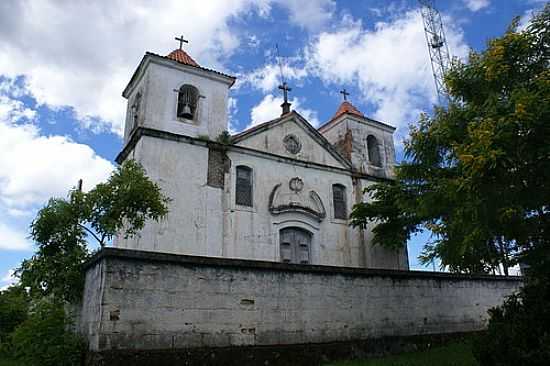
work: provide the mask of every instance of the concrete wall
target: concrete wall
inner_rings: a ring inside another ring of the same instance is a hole
[[[488,309],[498,304],[522,284],[518,279],[462,276],[438,273],[372,270],[316,266],[306,266],[200,257],[194,257],[107,248],[98,253],[87,268],[81,324],[81,331],[87,338],[93,351],[113,349],[164,349],[245,345],[271,345],[341,341],[382,337],[475,331],[484,327]]]

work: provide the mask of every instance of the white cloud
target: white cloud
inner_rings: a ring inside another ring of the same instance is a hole
[[[114,167],[110,162],[98,156],[89,146],[77,143],[64,136],[42,136],[39,130],[32,122],[35,112],[23,106],[21,102],[5,96],[0,96],[0,161],[0,209],[15,217],[24,215],[31,209],[44,203],[48,198],[53,196],[64,197],[70,187],[74,186],[81,177],[86,187],[90,187],[107,178]]]
[[[310,30],[318,29],[329,21],[332,17],[336,7],[335,1],[329,0],[310,0],[306,1],[300,0],[279,0],[277,1],[287,8],[289,12],[290,20],[299,25]]]
[[[52,108],[71,108],[84,127],[94,130],[109,129],[121,135],[125,105],[121,93],[146,50],[165,55],[177,46],[172,37],[182,34],[191,41],[185,48],[200,64],[223,70],[223,62],[240,43],[238,32],[230,29],[229,22],[236,17],[254,12],[266,17],[274,2],[288,10],[291,21],[301,26],[314,28],[330,18],[334,3],[330,0],[318,0],[305,3],[297,0],[197,0],[152,2],[147,0],[138,0],[130,2],[123,0],[96,1],[76,0],[68,2],[51,0],[38,1],[0,1],[0,74],[10,77],[25,76],[26,86],[39,103],[46,104]]]
[[[4,223],[0,222],[0,250],[14,250],[23,251],[30,250],[32,246],[29,240],[27,239],[25,234],[19,231],[15,230],[10,226]],[[6,281],[5,277],[2,281]]]
[[[237,89],[244,85],[248,85],[253,88],[261,90],[265,93],[276,89],[281,83],[281,68],[276,64],[268,64],[263,67],[255,70],[247,74],[239,75],[239,79]],[[295,80],[297,81],[305,79],[308,75],[307,69],[286,64],[283,67],[283,74],[286,81]],[[290,62],[299,61],[299,58],[289,59]]]
[[[436,97],[434,83],[420,14],[416,10],[397,15],[391,22],[377,22],[373,30],[365,30],[361,23],[347,19],[337,32],[324,32],[307,47],[306,56],[309,60],[309,68],[325,82],[341,84],[356,83],[360,90],[365,103],[372,105],[376,109],[373,117],[401,128],[416,120],[420,108],[428,102],[436,102]],[[452,53],[456,56],[465,57],[468,50],[464,43],[461,32],[452,26],[452,19],[445,19],[448,42]]]
[[[235,120],[237,112],[238,114],[238,110],[237,99],[232,96],[228,97],[227,109],[228,117],[228,133],[233,134],[237,133],[237,128],[236,130],[237,121]]]
[[[267,94],[260,102],[260,103],[253,107],[251,111],[251,123],[245,128],[249,128],[255,125],[272,120],[280,116],[282,110],[280,106],[284,100],[280,97],[276,97],[271,94]],[[320,124],[316,112],[312,110],[301,107],[302,100],[295,98],[290,101],[292,104],[291,109],[295,110],[299,113],[310,123],[314,126],[319,126]]]
[[[475,12],[476,12],[489,6],[491,1],[487,0],[464,0],[465,5],[467,6],[470,11]]]

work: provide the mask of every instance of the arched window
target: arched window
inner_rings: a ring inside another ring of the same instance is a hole
[[[252,169],[246,166],[236,166],[236,195],[235,197],[237,205],[252,207],[253,205],[253,173]]]
[[[195,119],[199,95],[197,88],[191,85],[186,84],[180,87],[178,94],[177,115],[178,118],[190,119],[191,120]]]
[[[346,193],[346,189],[344,185],[338,184],[334,184],[332,187],[333,198],[334,218],[339,219],[347,220],[347,216]]]
[[[367,145],[368,157],[370,164],[379,167],[381,167],[381,160],[379,148],[377,139],[372,135],[367,136]]]
[[[285,263],[306,264],[310,264],[310,254],[312,237],[311,233],[303,229],[295,227],[281,229],[279,234],[280,246],[280,256],[281,262]]]

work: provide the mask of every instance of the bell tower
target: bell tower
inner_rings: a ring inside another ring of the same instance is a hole
[[[175,37],[180,46],[164,57],[147,51],[122,94],[128,100],[124,132],[124,139],[126,144],[138,126],[193,137],[206,136],[213,140],[227,129],[227,102],[229,88],[236,82],[234,77],[200,66],[183,48],[183,44],[188,42],[182,37]]]

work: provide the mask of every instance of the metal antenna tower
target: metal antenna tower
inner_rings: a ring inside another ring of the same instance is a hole
[[[421,12],[425,33],[436,89],[440,104],[449,98],[445,87],[444,76],[450,66],[451,59],[444,31],[441,15],[439,11],[435,8],[434,0],[418,0],[421,6]]]

